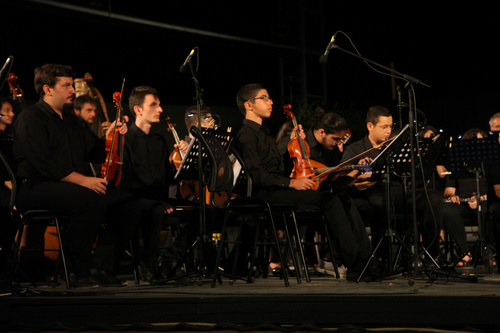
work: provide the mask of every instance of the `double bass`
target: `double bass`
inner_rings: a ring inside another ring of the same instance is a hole
[[[123,163],[122,161],[124,142],[124,136],[120,132],[120,127],[116,125],[111,132],[106,135],[106,159],[102,166],[101,173],[101,178],[103,178],[110,182],[114,179],[114,185],[118,186],[121,180],[122,168]],[[116,124],[123,121],[123,116],[122,99],[125,81],[125,78],[122,85],[121,92],[115,92],[113,95],[113,100],[115,104],[117,114],[116,115]]]

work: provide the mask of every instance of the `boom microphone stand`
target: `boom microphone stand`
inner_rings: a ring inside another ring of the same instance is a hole
[[[203,270],[204,256],[203,245],[206,239],[206,197],[203,167],[202,152],[202,145],[198,143],[198,182],[199,204],[199,234],[195,244],[194,245],[198,244],[198,256],[197,266],[195,267],[197,276],[203,276]],[[198,126],[199,131],[202,132],[202,124],[201,107],[203,103],[202,95],[203,91],[196,76],[197,68],[194,71],[191,61],[193,55],[198,48],[194,47],[191,51],[184,62],[179,71],[184,73],[186,65],[189,65],[190,70],[195,87],[196,94],[195,96],[197,108]]]
[[[409,92],[409,121],[410,147],[411,169],[411,183],[412,205],[413,227],[414,238],[413,241],[414,251],[418,251],[418,235],[416,205],[415,199],[416,199],[415,169],[414,160],[415,162],[414,141],[416,133],[414,122],[414,107],[413,84],[417,84],[430,88],[430,86],[420,80],[405,74],[399,72],[368,59],[356,53],[351,52],[340,47],[334,43],[335,39],[335,34],[327,47],[325,54],[320,59],[320,63],[327,55],[331,49],[335,49],[360,59],[368,64],[372,64],[388,72],[382,74],[390,75],[390,73],[398,78],[405,80],[407,82],[406,86]],[[418,256],[415,255],[413,265],[413,277],[415,277],[416,273],[417,262],[416,261]],[[413,279],[409,281],[410,286],[414,284]]]

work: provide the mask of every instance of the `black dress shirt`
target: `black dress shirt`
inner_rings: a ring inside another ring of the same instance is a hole
[[[89,162],[102,162],[105,157],[104,142],[100,140],[89,130],[82,126],[79,120],[74,114],[63,110],[63,119],[45,102],[41,100],[35,104],[27,108],[20,113],[14,125],[14,140],[13,151],[17,166],[17,177],[22,178],[29,178],[37,181],[60,180],[73,172],[88,174],[89,170]]]
[[[237,135],[239,146],[244,162],[252,177],[253,183],[257,191],[261,188],[279,187],[287,189],[290,183],[290,178],[284,175],[284,170],[283,159],[278,149],[275,139],[270,136],[268,130],[252,120],[245,119],[242,126]]]
[[[173,170],[169,161],[170,153],[166,138],[152,128],[151,132],[146,134],[132,122],[125,137],[125,142],[123,164],[123,173],[120,187],[133,193],[140,197],[155,200],[166,200],[169,195],[169,186],[173,178]]]

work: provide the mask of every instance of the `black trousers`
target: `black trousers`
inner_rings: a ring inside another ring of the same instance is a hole
[[[117,190],[112,190],[107,194],[103,196],[85,187],[71,183],[56,181],[38,183],[29,181],[21,181],[17,201],[17,205],[21,212],[36,209],[49,209],[59,216],[67,217],[64,234],[64,244],[70,271],[80,276],[89,276],[92,265],[92,247],[100,230],[103,226],[108,228],[102,236],[102,245],[106,247],[111,243],[115,244],[116,235],[126,238],[130,236],[130,230],[133,230],[136,216],[132,212],[136,206],[132,204],[136,199],[128,193],[122,193]],[[102,266],[112,268],[115,262],[115,249],[103,251]],[[31,234],[36,244],[43,244],[43,229]],[[107,208],[125,207],[126,210],[117,209],[112,211]],[[114,212],[108,216],[107,212]]]
[[[306,206],[314,206],[320,208],[324,215],[328,227],[335,244],[342,263],[347,267],[359,269],[366,263],[370,256],[372,248],[363,222],[359,213],[355,205],[350,197],[346,195],[334,195],[330,193],[319,191],[307,190],[301,191],[293,189],[270,189],[259,191],[258,196],[271,203],[288,202],[292,202],[299,208]]]

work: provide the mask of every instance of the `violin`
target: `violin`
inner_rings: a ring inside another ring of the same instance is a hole
[[[181,149],[177,148],[170,154],[169,160],[174,169],[177,170],[180,166],[184,157],[184,153],[179,150]],[[175,144],[178,146],[180,142],[179,136],[178,135],[173,124],[170,121],[170,117],[168,117],[164,120],[167,124],[169,130],[172,134],[174,138]]]
[[[18,78],[15,74],[11,72],[8,76],[7,79],[12,96],[13,100],[17,102],[18,102],[22,109],[26,108],[26,104],[23,91],[17,82]]]
[[[310,159],[310,150],[308,144],[300,136],[297,132],[296,138],[289,141],[287,147],[289,154],[293,161],[294,166],[292,172],[292,178],[295,179],[311,174],[316,175],[315,168],[326,168],[326,166]],[[291,111],[291,104],[284,105],[284,112],[292,121],[294,128],[298,128],[298,124],[295,116]],[[315,178],[311,178],[316,182],[312,188],[313,190],[317,190],[321,181],[324,179]]]
[[[121,127],[116,125],[106,138],[106,159],[102,166],[101,173],[101,177],[110,182],[114,179],[114,185],[118,186],[121,180],[122,168],[123,163],[122,159],[124,143],[124,136],[119,131]],[[115,92],[113,95],[113,100],[117,111],[116,118],[116,124],[123,121],[122,119],[123,115],[122,100],[125,78],[123,81],[121,92]]]

